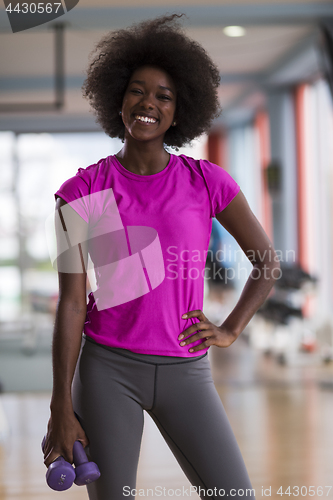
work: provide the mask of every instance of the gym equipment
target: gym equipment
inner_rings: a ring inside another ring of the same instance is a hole
[[[93,462],[89,462],[83,447],[79,441],[75,441],[73,449],[73,456],[74,460],[76,477],[74,483],[79,486],[88,484],[98,479],[101,475],[99,470],[97,464]]]
[[[59,491],[63,491],[69,489],[72,485],[75,479],[75,471],[72,465],[60,456],[50,464],[46,473],[46,481],[49,487],[54,490]],[[45,440],[45,435],[42,442],[42,450],[44,450]]]
[[[73,482],[79,486],[88,484],[96,480],[100,477],[100,472],[97,465],[93,462],[89,462],[83,447],[79,441],[75,441],[73,448],[73,456],[75,468],[61,456],[52,462],[48,468],[46,475],[46,482],[51,489],[58,491],[63,491],[68,489],[72,486]],[[42,443],[42,451],[44,448],[46,436],[44,436]]]

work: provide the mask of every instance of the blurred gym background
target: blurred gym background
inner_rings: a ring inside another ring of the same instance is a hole
[[[333,434],[331,428],[333,401],[333,267],[332,263],[333,171],[333,3],[310,0],[280,1],[252,0],[185,0],[181,2],[156,0],[80,0],[79,4],[56,21],[13,34],[2,3],[0,13],[0,500],[47,499],[60,495],[47,487],[40,443],[46,429],[52,383],[51,348],[53,324],[58,295],[58,278],[50,262],[45,223],[55,206],[53,194],[80,167],[84,168],[121,149],[122,141],[108,138],[98,125],[80,91],[90,51],[105,32],[165,13],[184,12],[188,16],[184,23],[187,33],[205,47],[221,71],[220,98],[223,112],[208,134],[175,153],[211,160],[233,175],[280,256],[282,275],[270,295],[235,343],[227,349],[211,348],[209,354],[215,382],[242,451],[258,499],[264,496],[279,498],[278,489],[309,498],[313,496],[332,496],[330,481],[332,477]],[[207,259],[204,312],[212,322],[220,324],[237,301],[252,266],[228,232],[214,219],[210,245],[212,258]],[[138,488],[152,488],[157,485],[173,488],[190,485],[149,417],[146,418],[138,475]],[[74,486],[62,496],[69,499],[88,498],[85,488]]]

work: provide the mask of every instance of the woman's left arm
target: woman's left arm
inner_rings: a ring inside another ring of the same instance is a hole
[[[280,276],[280,262],[271,242],[261,225],[251,210],[244,195],[241,190],[222,212],[216,214],[216,218],[236,240],[252,264],[253,268],[236,305],[221,326],[215,326],[205,317],[202,311],[190,311],[186,312],[188,318],[197,317],[200,321],[183,332],[183,338],[197,331],[195,335],[180,343],[181,347],[202,338],[203,342],[194,347],[190,352],[195,352],[211,345],[216,345],[222,347],[227,347],[233,343],[241,333],[259,308],[264,302],[275,283]],[[177,338],[181,341],[181,335]]]

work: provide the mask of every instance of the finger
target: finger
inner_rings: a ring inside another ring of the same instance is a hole
[[[194,342],[201,339],[205,340],[209,338],[209,335],[207,335],[207,331],[202,331],[197,333],[185,339],[180,342],[180,346],[185,346]]]
[[[193,353],[194,352],[202,350],[213,345],[213,341],[210,339],[206,340],[205,340],[201,343],[194,347],[191,347],[189,350],[189,352]]]
[[[200,319],[200,320],[204,320],[206,319],[202,311],[203,310],[194,310],[192,311],[188,311],[186,312],[182,315],[182,319],[187,319],[192,317],[196,317]]]
[[[46,438],[46,440],[42,452],[43,450],[44,460],[53,450],[53,446],[48,438]]]
[[[87,437],[88,436],[82,436],[76,439],[81,442],[81,443],[84,448],[88,446],[89,445],[89,441]]]
[[[80,441],[82,445],[84,448],[89,445],[89,440],[85,432],[80,423],[79,424],[79,428],[78,428],[76,440]]]
[[[71,464],[72,464],[74,459],[73,454],[73,446],[70,450],[69,448],[64,449],[64,453],[62,453],[63,458]],[[74,446],[74,443],[73,444]]]
[[[68,445],[64,445],[61,447],[54,447],[52,451],[54,453],[54,457],[57,456],[62,456],[64,459],[65,460],[71,464],[73,463],[73,446],[71,447],[66,446]],[[74,441],[73,444],[74,446]]]
[[[186,329],[178,336],[178,340],[184,339],[186,337],[198,331],[199,330],[206,330],[211,327],[209,326],[211,325],[206,325],[208,324],[204,322],[200,322],[192,325]]]
[[[42,448],[42,449],[44,456],[44,457],[48,455],[49,451],[50,451],[49,442],[46,437],[46,439]],[[43,441],[42,442],[43,444]]]
[[[61,456],[59,453],[53,451],[49,453],[44,460],[44,463],[47,468],[48,468],[50,464],[56,460],[57,458]]]

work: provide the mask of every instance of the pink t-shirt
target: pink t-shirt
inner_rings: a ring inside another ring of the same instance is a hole
[[[89,225],[88,249],[94,268],[97,288],[89,294],[84,333],[99,343],[107,346],[127,349],[139,353],[169,356],[192,357],[204,354],[209,348],[192,353],[187,350],[203,341],[198,341],[183,347],[179,345],[178,335],[191,325],[199,322],[199,318],[181,319],[184,313],[203,308],[203,298],[205,267],[212,226],[212,218],[226,207],[239,191],[240,187],[224,169],[206,160],[196,160],[188,156],[171,154],[168,165],[161,171],[152,175],[141,175],[128,171],[113,154],[84,169],[80,167],[75,176],[65,181],[55,195],[64,199]]]

